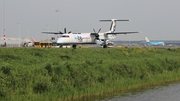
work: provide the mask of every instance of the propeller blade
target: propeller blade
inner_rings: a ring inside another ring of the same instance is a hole
[[[63,34],[63,32],[59,31],[59,34]]]
[[[101,30],[101,27],[98,32],[98,34]]]
[[[96,33],[95,29],[93,29],[94,33]]]

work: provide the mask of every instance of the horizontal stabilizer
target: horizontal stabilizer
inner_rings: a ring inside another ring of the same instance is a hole
[[[137,33],[141,33],[139,32],[115,32],[113,33],[105,33],[108,34],[130,34]]]
[[[121,20],[113,19],[111,20],[100,20],[101,22],[106,21],[131,21],[129,20]]]

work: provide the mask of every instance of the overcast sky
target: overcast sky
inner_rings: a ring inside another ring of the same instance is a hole
[[[180,40],[180,0],[6,0],[6,37],[19,37],[19,31],[21,37],[32,37],[37,40],[46,39],[53,35],[45,35],[40,32],[45,31],[58,31],[57,26],[59,21],[59,30],[62,31],[66,26],[67,31],[78,32],[93,32],[93,28],[97,30],[102,29],[101,32],[108,31],[110,26],[110,22],[99,22],[100,19],[129,19],[132,21],[126,22],[117,22],[116,32],[125,31],[141,31],[141,34],[136,34],[120,35],[114,40],[145,40],[144,37],[147,36],[151,40]],[[0,0],[0,29],[1,37],[3,37],[4,15],[4,0]],[[59,13],[55,11],[59,9]]]

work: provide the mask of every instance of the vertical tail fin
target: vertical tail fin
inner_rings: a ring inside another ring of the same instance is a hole
[[[148,38],[146,36],[145,38],[146,42],[150,42]]]
[[[31,41],[34,42],[35,42],[34,38],[31,38]]]
[[[114,33],[116,29],[116,22],[119,21],[130,21],[128,20],[122,20],[113,19],[109,20],[100,20],[101,22],[104,21],[102,22],[107,21],[111,21],[111,23],[110,30],[107,32],[112,33]]]

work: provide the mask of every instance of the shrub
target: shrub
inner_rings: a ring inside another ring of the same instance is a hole
[[[10,70],[12,70],[8,67],[4,67],[4,65],[1,69],[4,74],[9,75],[11,74]]]
[[[34,86],[33,91],[36,93],[44,93],[48,91],[49,89],[48,90],[48,85],[45,83],[41,82],[39,83],[38,83]]]

